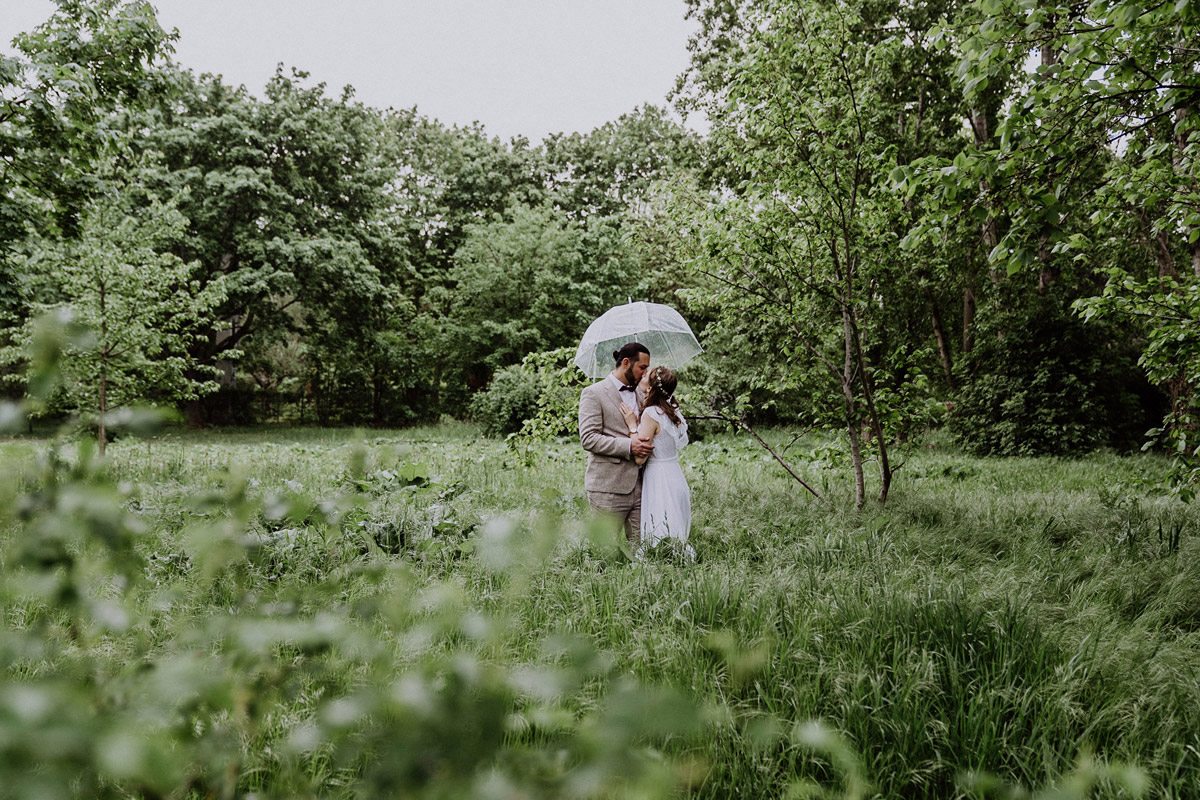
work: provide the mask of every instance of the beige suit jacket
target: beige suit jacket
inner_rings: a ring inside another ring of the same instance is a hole
[[[584,389],[581,394],[579,409],[579,435],[582,446],[589,454],[585,475],[585,490],[623,494],[631,492],[636,488],[640,468],[631,456],[629,430],[620,410],[620,403],[630,397],[630,392],[620,392],[609,377]]]

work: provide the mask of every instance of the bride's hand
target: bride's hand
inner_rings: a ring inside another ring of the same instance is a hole
[[[620,409],[623,416],[629,429],[634,431],[638,426],[638,419],[636,414],[632,408],[626,403],[622,401],[620,404]]]

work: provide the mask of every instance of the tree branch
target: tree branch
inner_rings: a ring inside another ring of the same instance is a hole
[[[744,420],[717,412],[712,414],[700,415],[690,415],[690,419],[709,419],[723,421],[734,425],[751,435],[763,448],[767,450],[792,478],[801,485],[817,499],[824,503],[830,502],[799,475],[775,449],[768,443]]]

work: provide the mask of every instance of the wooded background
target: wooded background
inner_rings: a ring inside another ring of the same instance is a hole
[[[690,65],[669,101],[682,113],[703,111],[712,127],[704,137],[681,127],[663,108],[644,106],[590,132],[502,142],[479,127],[447,127],[413,109],[380,111],[283,66],[258,95],[170,61],[170,41],[148,4],[118,0],[62,1],[50,21],[17,39],[18,56],[0,59],[0,381],[9,398],[25,396],[37,319],[67,310],[78,330],[64,363],[67,379],[43,415],[105,414],[133,402],[179,407],[191,425],[279,421],[384,426],[472,414],[498,433],[513,430],[538,410],[590,319],[628,297],[678,306],[701,336],[707,354],[684,374],[692,406],[748,421],[844,429],[862,482],[863,448],[878,462],[884,498],[890,478],[887,444],[945,425],[969,451],[985,454],[1074,454],[1100,447],[1135,448],[1149,439],[1189,459],[1196,454],[1195,385],[1200,376],[1200,192],[1197,181],[1200,5],[1193,3],[838,0],[690,0],[679,9],[699,22]]]

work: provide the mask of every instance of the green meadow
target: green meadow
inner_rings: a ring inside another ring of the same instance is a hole
[[[1200,797],[1200,22],[1200,1],[877,0],[697,0],[609,3],[424,3],[294,3],[186,4],[254,40],[267,73],[235,81],[236,52],[211,53],[202,70],[176,59],[220,42],[144,0],[23,0],[43,15],[0,13],[0,794],[0,800],[661,800],[683,798],[1055,800]],[[693,559],[677,544],[641,554],[587,507],[576,422],[585,379],[639,377],[620,349],[648,344],[654,372],[642,405],[681,402],[694,438],[680,460],[691,488]],[[423,103],[474,87],[534,116],[501,137],[483,106],[456,119]],[[354,32],[432,45],[357,45],[360,72],[330,49]],[[353,87],[383,75],[394,94],[377,108]],[[650,12],[675,16],[679,39],[647,33]],[[594,104],[585,124],[551,122],[573,100]],[[631,94],[613,105],[567,67]],[[679,71],[666,82],[635,66],[639,53]],[[447,84],[442,63],[463,66],[470,79]],[[402,54],[429,63],[396,71],[387,59]]]
[[[458,424],[398,431],[272,430],[179,432],[113,442],[102,464],[76,446],[17,440],[1,443],[6,678],[0,735],[25,745],[27,762],[6,764],[5,796],[418,797],[1012,797],[1057,786],[1067,796],[1191,797],[1200,774],[1200,511],[1149,490],[1168,467],[1159,457],[1098,454],[1078,459],[978,459],[935,438],[909,448],[888,505],[855,513],[847,474],[821,439],[771,438],[833,502],[816,502],[750,440],[711,433],[685,450],[683,462],[693,492],[695,564],[668,550],[632,564],[590,515],[582,492],[583,452],[574,441],[513,447]]]

